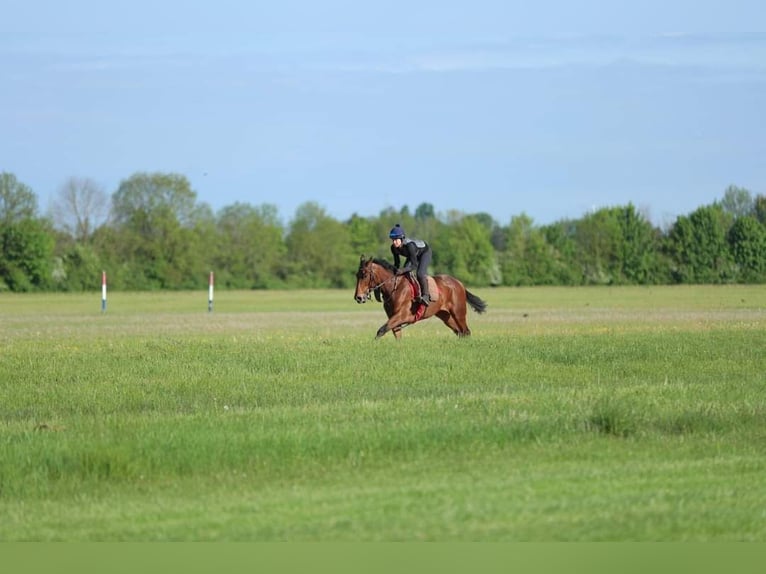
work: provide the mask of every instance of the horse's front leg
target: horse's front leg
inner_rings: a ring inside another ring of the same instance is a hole
[[[376,340],[383,336],[389,331],[393,331],[397,340],[401,337],[401,328],[407,325],[408,323],[404,318],[397,316],[389,318],[389,320],[379,328],[376,335]]]
[[[376,335],[376,339],[380,338],[386,334],[389,328],[388,327],[388,323],[384,323],[378,330]]]

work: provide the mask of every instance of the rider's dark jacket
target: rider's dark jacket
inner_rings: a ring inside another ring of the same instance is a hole
[[[401,247],[397,248],[392,244],[390,249],[394,259],[394,264],[397,269],[400,268],[402,256],[406,259],[405,264],[401,271],[416,271],[416,275],[426,275],[431,256],[431,250],[429,245],[423,240],[413,238],[405,237],[402,241]]]

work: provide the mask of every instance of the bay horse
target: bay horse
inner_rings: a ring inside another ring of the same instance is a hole
[[[414,301],[416,280],[411,281],[407,276],[396,274],[396,268],[388,261],[376,258],[367,259],[362,255],[356,276],[357,280],[354,298],[357,303],[362,304],[369,300],[374,292],[377,301],[381,301],[389,320],[377,330],[376,340],[391,331],[398,341],[401,337],[403,328],[418,321],[436,316],[459,337],[471,335],[466,320],[468,305],[478,313],[485,313],[487,303],[466,289],[459,280],[449,275],[442,274],[428,277],[431,302],[427,305]]]

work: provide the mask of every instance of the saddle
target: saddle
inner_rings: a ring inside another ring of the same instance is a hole
[[[421,288],[417,276],[411,272],[405,275],[411,288],[413,301],[419,299],[421,292]],[[427,279],[431,301],[437,301],[439,297],[439,290],[433,277],[428,274]]]

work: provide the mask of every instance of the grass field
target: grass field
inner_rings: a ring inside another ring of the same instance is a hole
[[[435,318],[405,329],[403,341],[373,336],[386,317],[377,302],[357,305],[347,291],[217,292],[214,312],[207,313],[207,293],[110,293],[108,311],[100,313],[100,295],[0,295],[0,540],[73,541],[766,541],[766,286],[727,286],[711,287],[474,289],[489,305],[486,315],[468,314],[473,337],[459,340]]]

